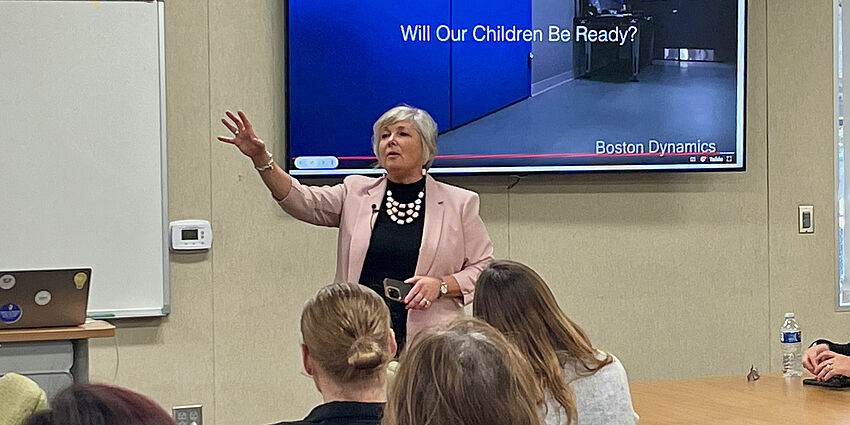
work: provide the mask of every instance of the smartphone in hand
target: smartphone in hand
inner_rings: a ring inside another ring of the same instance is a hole
[[[405,299],[413,287],[413,285],[405,283],[399,280],[388,278],[384,278],[383,283],[384,291],[386,298],[403,304]]]

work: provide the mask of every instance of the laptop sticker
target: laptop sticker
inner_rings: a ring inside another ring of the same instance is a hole
[[[42,306],[47,305],[52,299],[52,295],[49,291],[45,290],[43,290],[36,293],[35,298],[34,300],[37,305]]]
[[[0,306],[0,322],[8,324],[14,323],[18,321],[22,315],[22,311],[18,305],[14,303],[7,303]]]
[[[87,277],[85,273],[81,272],[78,273],[74,275],[74,283],[77,289],[83,289],[87,280]]]
[[[5,274],[5,275],[0,276],[0,289],[7,290],[8,290],[15,286],[16,280],[14,276],[9,274]]]

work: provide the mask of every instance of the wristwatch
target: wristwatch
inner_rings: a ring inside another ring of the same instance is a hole
[[[446,294],[447,294],[448,290],[448,285],[446,281],[445,280],[441,280],[440,283],[440,292],[438,296],[438,298],[440,298]]]

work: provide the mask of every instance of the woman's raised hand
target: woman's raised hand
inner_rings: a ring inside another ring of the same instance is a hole
[[[238,116],[229,111],[225,112],[226,118],[222,117],[221,121],[226,128],[233,134],[233,137],[218,136],[217,139],[223,142],[235,145],[242,153],[252,159],[253,162],[263,164],[268,161],[265,144],[256,134],[252,126],[242,110],[237,111]]]
[[[265,184],[274,198],[279,201],[287,197],[292,187],[292,178],[280,168],[274,165],[271,155],[267,150],[265,144],[256,134],[251,124],[242,110],[235,115],[230,111],[225,111],[226,117],[221,119],[222,124],[232,133],[233,137],[218,136],[217,139],[222,142],[234,145],[245,155],[250,158]]]

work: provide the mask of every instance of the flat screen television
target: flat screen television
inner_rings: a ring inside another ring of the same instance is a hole
[[[651,171],[744,170],[745,76],[745,0],[693,0],[686,2],[630,0],[624,13],[584,16],[578,3],[549,0],[440,0],[418,1],[284,0],[285,44],[286,161],[280,163],[294,176],[320,176],[380,173],[371,146],[371,125],[385,110],[403,103],[427,110],[438,123],[437,154],[430,173],[470,174],[599,171]]]

